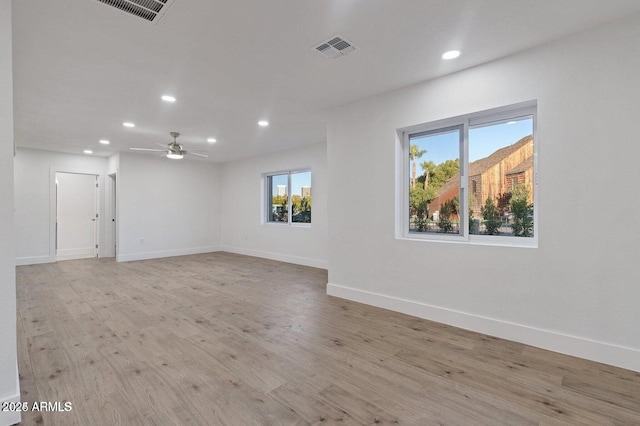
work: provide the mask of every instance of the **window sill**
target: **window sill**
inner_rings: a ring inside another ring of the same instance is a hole
[[[442,234],[434,236],[428,235],[417,235],[409,234],[396,237],[397,240],[424,242],[437,243],[444,243],[470,245],[493,246],[504,247],[527,248],[538,248],[538,243],[537,238],[513,237],[497,237],[478,235],[464,236],[442,235]]]
[[[277,222],[264,222],[263,225],[267,226],[284,227],[305,228],[311,228],[311,223],[297,223]]]

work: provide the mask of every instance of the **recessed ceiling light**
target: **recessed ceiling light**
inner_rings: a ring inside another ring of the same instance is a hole
[[[447,60],[450,59],[454,59],[460,56],[460,51],[456,50],[446,51],[442,56],[442,58]]]
[[[207,142],[211,143],[215,143],[216,141],[216,139],[214,138],[209,138],[208,137]]]
[[[262,127],[267,127],[269,124],[269,122],[265,120],[262,120],[258,122],[258,125]]]
[[[123,126],[131,128],[135,127],[135,124],[130,122],[125,122],[124,121]]]
[[[94,152],[91,150],[87,149],[83,151],[85,154],[91,154]]]
[[[175,102],[176,100],[176,98],[172,96],[168,95],[164,95],[160,98],[164,101],[169,102]]]
[[[105,145],[109,145],[110,143],[110,141],[108,140],[100,140],[99,143]]]

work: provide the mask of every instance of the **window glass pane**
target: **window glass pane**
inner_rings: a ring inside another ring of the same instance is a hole
[[[416,134],[409,137],[409,205],[409,232],[459,234],[459,212],[460,182],[459,165],[461,128],[456,128],[439,131]]]
[[[534,207],[533,173],[533,117],[528,115],[470,127],[469,133],[469,195],[470,233],[475,234],[530,237],[534,235],[533,211]]]
[[[305,172],[295,172],[291,174],[291,186],[292,222],[299,223],[311,223],[311,174],[310,170]]]
[[[268,222],[288,222],[288,174],[281,174],[277,175],[268,176],[269,197],[268,198],[269,202],[268,211],[269,213]]]

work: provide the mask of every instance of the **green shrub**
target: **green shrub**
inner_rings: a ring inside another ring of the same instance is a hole
[[[442,231],[446,233],[453,232],[453,223],[448,217],[440,216],[438,222],[438,226]]]
[[[481,209],[482,214],[484,221],[487,234],[492,235],[499,235],[499,229],[501,226],[501,221],[498,214],[498,210],[495,204],[491,198],[487,198],[485,205]]]
[[[530,237],[533,235],[533,204],[529,204],[526,199],[521,199],[512,201],[511,205],[513,216],[513,222],[511,227],[515,236]]]
[[[511,210],[513,214],[513,222],[511,226],[514,236],[531,237],[533,234],[533,204],[528,202],[529,194],[525,184],[518,184],[511,192],[512,195],[510,201]]]
[[[457,200],[455,199],[453,200],[446,200],[441,206],[439,215],[438,226],[442,231],[446,233],[453,232],[453,223],[451,219],[451,215],[457,214]]]

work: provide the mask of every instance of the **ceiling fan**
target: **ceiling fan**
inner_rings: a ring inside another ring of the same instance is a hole
[[[194,152],[188,152],[184,150],[182,145],[177,143],[177,137],[181,134],[177,132],[170,132],[170,135],[174,138],[173,142],[169,143],[165,149],[159,149],[137,148],[129,148],[132,150],[138,151],[142,151],[163,152],[166,157],[172,159],[180,159],[184,157],[184,155],[189,154],[207,158],[209,157],[207,155],[201,154]],[[159,144],[157,145],[164,146],[163,144]]]

